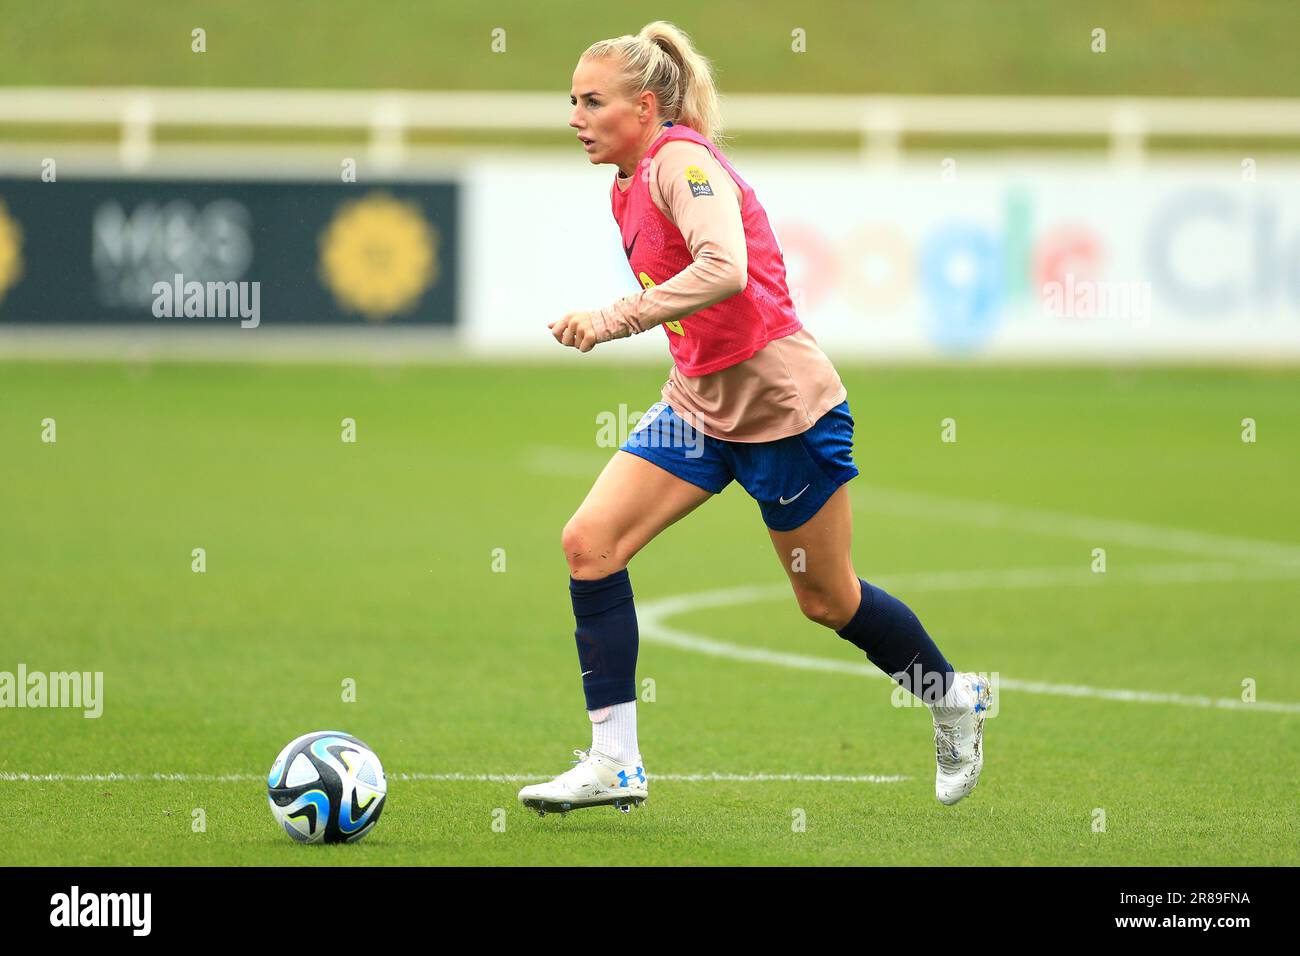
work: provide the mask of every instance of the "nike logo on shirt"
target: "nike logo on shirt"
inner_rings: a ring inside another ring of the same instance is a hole
[[[631,254],[639,235],[639,231],[634,237],[630,245],[624,247],[626,256],[630,261]]]

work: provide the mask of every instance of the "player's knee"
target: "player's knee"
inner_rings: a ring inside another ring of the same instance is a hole
[[[587,530],[584,524],[576,514],[564,526],[561,536],[561,544],[567,558],[572,562],[572,557],[583,553],[587,547]]]
[[[565,526],[562,533],[562,544],[571,575],[580,578],[602,577],[617,571],[626,565],[626,559],[621,555],[616,538],[609,530],[580,512],[574,515]]]
[[[807,619],[826,627],[836,629],[843,627],[852,613],[831,595],[825,592],[805,590],[796,593],[800,609]]]

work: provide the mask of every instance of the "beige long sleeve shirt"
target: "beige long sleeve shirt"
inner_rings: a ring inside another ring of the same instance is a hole
[[[652,201],[681,232],[694,261],[678,275],[593,312],[593,323],[599,342],[624,337],[691,314],[733,295],[743,286],[748,259],[741,213],[742,193],[738,185],[705,147],[689,141],[670,141],[651,160],[648,183]],[[748,359],[725,369],[697,377],[683,376],[674,365],[661,393],[677,414],[714,438],[748,443],[771,441],[801,433],[811,427],[824,413],[845,400],[847,392],[834,367],[807,328],[770,342]],[[718,202],[696,202],[684,171],[691,165],[699,167],[713,183],[729,183],[732,189],[717,189]],[[619,189],[629,188],[633,180],[620,174],[617,179]]]

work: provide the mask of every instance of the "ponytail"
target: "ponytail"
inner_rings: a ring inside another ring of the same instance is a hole
[[[633,97],[648,90],[656,95],[662,119],[690,127],[720,148],[724,143],[719,99],[710,61],[694,49],[689,37],[672,23],[660,20],[648,24],[635,36],[627,35],[594,43],[584,51],[581,58],[613,57],[621,63],[627,93]]]

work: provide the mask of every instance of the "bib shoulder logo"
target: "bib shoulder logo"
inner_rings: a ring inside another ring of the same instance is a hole
[[[714,195],[707,177],[699,167],[693,165],[686,168],[685,177],[691,189],[693,197],[697,197],[704,195]]]

